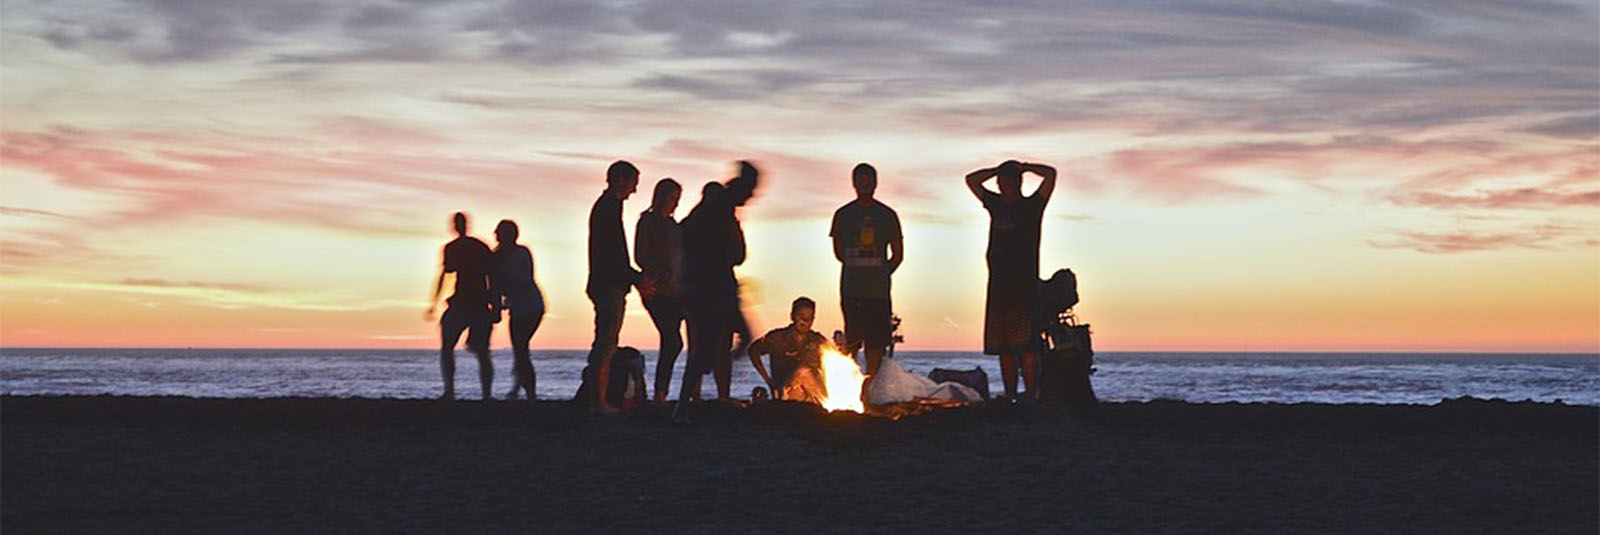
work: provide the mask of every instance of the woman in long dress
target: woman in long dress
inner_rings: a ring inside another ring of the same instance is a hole
[[[989,271],[984,330],[984,353],[999,356],[1001,373],[1007,397],[1016,398],[1019,369],[1029,394],[1033,394],[1037,367],[1036,360],[1039,326],[1034,323],[1038,286],[1040,237],[1043,214],[1055,187],[1057,170],[1047,165],[1010,160],[995,167],[976,170],[967,175],[966,183],[991,217],[986,258]],[[1043,180],[1031,197],[1022,194],[1022,176],[1026,171],[1039,175]],[[983,186],[990,178],[996,181],[998,193]]]

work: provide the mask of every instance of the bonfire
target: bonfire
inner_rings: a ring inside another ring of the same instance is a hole
[[[865,408],[861,398],[862,390],[865,378],[855,359],[842,353],[830,346],[824,346],[821,355],[821,374],[825,392],[819,401],[823,408],[830,411],[848,411],[863,413]]]

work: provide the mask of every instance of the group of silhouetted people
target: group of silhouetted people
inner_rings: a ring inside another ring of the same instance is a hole
[[[588,273],[586,293],[593,305],[595,332],[584,373],[586,403],[599,412],[614,412],[613,368],[629,292],[635,288],[661,337],[654,375],[653,400],[666,403],[675,361],[686,345],[680,332],[687,331],[687,358],[679,401],[699,401],[703,376],[714,376],[719,399],[730,399],[732,359],[745,350],[776,398],[814,401],[818,354],[827,341],[811,330],[817,307],[808,297],[793,301],[790,325],[754,340],[741,309],[738,281],[733,269],[746,259],[746,242],[737,211],[754,196],[760,172],[742,160],[735,177],[705,184],[699,203],[680,221],[674,218],[684,188],[670,177],[655,183],[650,204],[638,217],[632,258],[622,223],[623,203],[637,190],[640,170],[628,161],[616,161],[606,171],[606,188],[593,203],[588,222]],[[966,176],[967,186],[991,215],[987,259],[989,273],[984,328],[984,353],[998,356],[1007,397],[1017,397],[1018,375],[1032,393],[1040,328],[1036,321],[1040,236],[1043,213],[1054,189],[1056,171],[1048,165],[1008,161],[994,167],[976,170]],[[455,275],[455,288],[440,319],[443,398],[454,398],[454,349],[463,333],[478,362],[483,397],[490,400],[493,375],[488,346],[492,326],[509,312],[515,381],[507,399],[535,398],[535,375],[528,346],[544,315],[544,298],[534,278],[534,262],[528,248],[518,244],[518,225],[503,219],[495,229],[495,249],[468,235],[466,215],[455,213],[453,223],[457,238],[444,246],[442,270],[435,285],[433,303],[437,304],[447,272]],[[840,350],[846,354],[864,353],[868,380],[878,370],[894,339],[891,277],[905,259],[904,241],[898,213],[875,198],[878,178],[875,167],[862,162],[851,171],[856,198],[834,212],[829,233],[841,270],[839,292],[845,328]],[[1022,194],[1023,173],[1038,174],[1043,180],[1032,196]],[[761,355],[770,358],[772,373],[760,362]],[[999,192],[983,186],[993,178]]]

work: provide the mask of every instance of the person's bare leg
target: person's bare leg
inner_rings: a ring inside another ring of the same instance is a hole
[[[1013,398],[1017,397],[1018,368],[1017,356],[1013,354],[1002,354],[999,356],[1000,368],[1006,398]]]
[[[453,344],[441,347],[440,358],[440,367],[443,383],[443,392],[440,398],[447,400],[454,399],[454,382],[455,366]]]
[[[718,400],[723,401],[731,401],[731,375],[733,347],[736,325],[730,324],[725,332],[719,333],[718,344],[714,347],[719,353],[713,368],[713,375],[715,379],[718,393]]]
[[[597,382],[596,386],[597,400],[596,408],[601,412],[611,412],[612,410],[609,404],[608,389],[611,363],[614,352],[602,354],[595,375]]]
[[[509,391],[505,396],[507,400],[513,400],[518,399],[519,393],[525,381],[525,372],[520,362],[514,354],[513,359],[513,382]]]
[[[1032,399],[1037,399],[1038,393],[1035,387],[1037,383],[1037,357],[1035,353],[1031,352],[1021,354],[1021,362],[1022,380],[1026,390],[1025,397]]]
[[[494,374],[493,366],[489,351],[484,350],[474,352],[477,358],[480,378],[482,399],[486,401],[493,399],[491,392]]]
[[[868,375],[876,375],[886,354],[886,348],[880,347],[868,346],[865,350],[866,369],[865,372]]]
[[[715,378],[718,395],[718,399],[722,401],[731,400],[731,355],[727,358],[720,358],[713,370],[713,374]]]
[[[680,403],[691,401],[700,401],[702,385],[701,374],[691,366],[686,368],[683,377],[681,384],[680,397]]]
[[[519,391],[523,390],[530,381],[531,363],[527,341],[522,339],[517,327],[516,320],[514,317],[511,331],[513,358],[512,370],[513,374],[513,382],[510,390],[506,396],[508,400],[518,399]],[[527,394],[531,400],[532,390],[528,389]]]

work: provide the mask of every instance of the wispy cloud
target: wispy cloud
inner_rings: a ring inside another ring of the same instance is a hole
[[[232,292],[259,293],[270,291],[271,289],[262,285],[247,283],[195,281],[194,280],[178,281],[156,278],[131,278],[123,278],[119,283],[126,286],[156,288],[187,288],[224,290]]]
[[[1550,249],[1572,245],[1591,246],[1592,239],[1576,238],[1582,233],[1593,233],[1594,228],[1567,223],[1552,222],[1510,231],[1459,230],[1443,232],[1397,231],[1390,237],[1370,240],[1369,244],[1375,247],[1406,249],[1435,254],[1449,254],[1510,249]]]
[[[1519,188],[1517,189],[1481,192],[1475,195],[1451,195],[1438,193],[1422,192],[1396,195],[1390,198],[1398,204],[1442,208],[1524,209],[1569,206],[1587,206],[1600,207],[1600,191],[1586,191],[1580,192],[1554,191],[1535,188]]]

